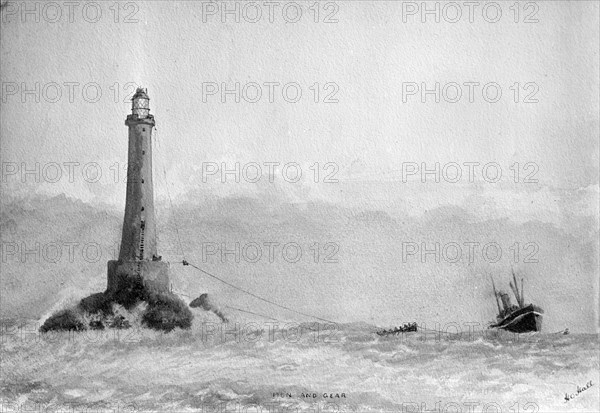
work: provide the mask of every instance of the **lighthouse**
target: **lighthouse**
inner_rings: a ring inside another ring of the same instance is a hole
[[[152,173],[152,130],[155,125],[154,117],[150,113],[147,90],[138,88],[132,99],[132,113],[127,116],[125,124],[128,128],[128,169],[126,189],[126,201],[119,255],[117,260],[108,261],[108,277],[107,288],[104,292],[94,293],[82,299],[77,306],[61,310],[51,315],[40,328],[41,332],[54,331],[80,331],[88,329],[102,329],[106,327],[121,329],[130,327],[130,321],[120,314],[116,318],[114,303],[129,311],[141,302],[147,303],[141,313],[141,324],[147,327],[168,332],[175,328],[190,329],[193,317],[188,307],[182,300],[170,291],[169,275],[170,271],[169,264],[161,259],[157,251],[157,245]]]
[[[150,114],[149,99],[146,89],[138,88],[132,99],[132,113],[127,116],[125,124],[128,128],[128,154],[126,200],[120,248],[118,260],[112,260],[108,262],[108,280],[107,293],[113,294],[129,286],[131,280],[141,279],[148,289],[166,293],[169,289],[169,264],[162,261],[157,251],[156,229],[154,205],[152,170],[152,131],[155,125],[154,115]]]

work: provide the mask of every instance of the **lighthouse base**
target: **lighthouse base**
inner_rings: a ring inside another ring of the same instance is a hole
[[[149,291],[160,292],[169,292],[170,288],[169,271],[169,263],[162,261],[122,261],[112,260],[108,262],[108,280],[106,293],[110,295],[114,294],[120,290],[128,288],[129,281],[134,277],[141,276],[144,285]]]
[[[58,311],[48,318],[40,328],[40,332],[55,331],[80,331],[91,329],[117,328],[116,329],[130,328],[132,324],[138,322],[143,326],[153,329],[168,332],[176,328],[189,329],[192,324],[193,316],[187,305],[177,295],[170,292],[169,271],[169,263],[161,261],[144,261],[108,261],[108,284],[105,292],[96,293],[82,299],[78,305]],[[143,302],[144,306],[137,306]]]

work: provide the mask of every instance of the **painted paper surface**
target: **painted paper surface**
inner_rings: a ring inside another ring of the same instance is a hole
[[[599,5],[592,1],[473,2],[351,1],[165,1],[61,2],[1,1],[0,117],[2,177],[0,315],[2,320],[1,411],[404,412],[443,411],[597,411],[599,407],[598,313]]]

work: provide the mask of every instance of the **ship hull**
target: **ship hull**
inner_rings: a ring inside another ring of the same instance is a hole
[[[542,330],[542,326],[543,310],[535,305],[531,304],[511,313],[495,325],[491,326],[516,333],[538,332]]]

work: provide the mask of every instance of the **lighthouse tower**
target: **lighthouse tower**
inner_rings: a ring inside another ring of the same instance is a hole
[[[156,229],[154,205],[152,169],[152,131],[155,124],[154,116],[149,113],[149,98],[145,89],[138,88],[132,99],[132,113],[127,116],[125,123],[128,127],[128,157],[126,202],[120,249],[118,260],[108,261],[108,282],[107,293],[114,293],[128,286],[128,280],[140,277],[147,288],[157,291],[169,291],[169,264],[162,261],[157,252]]]

